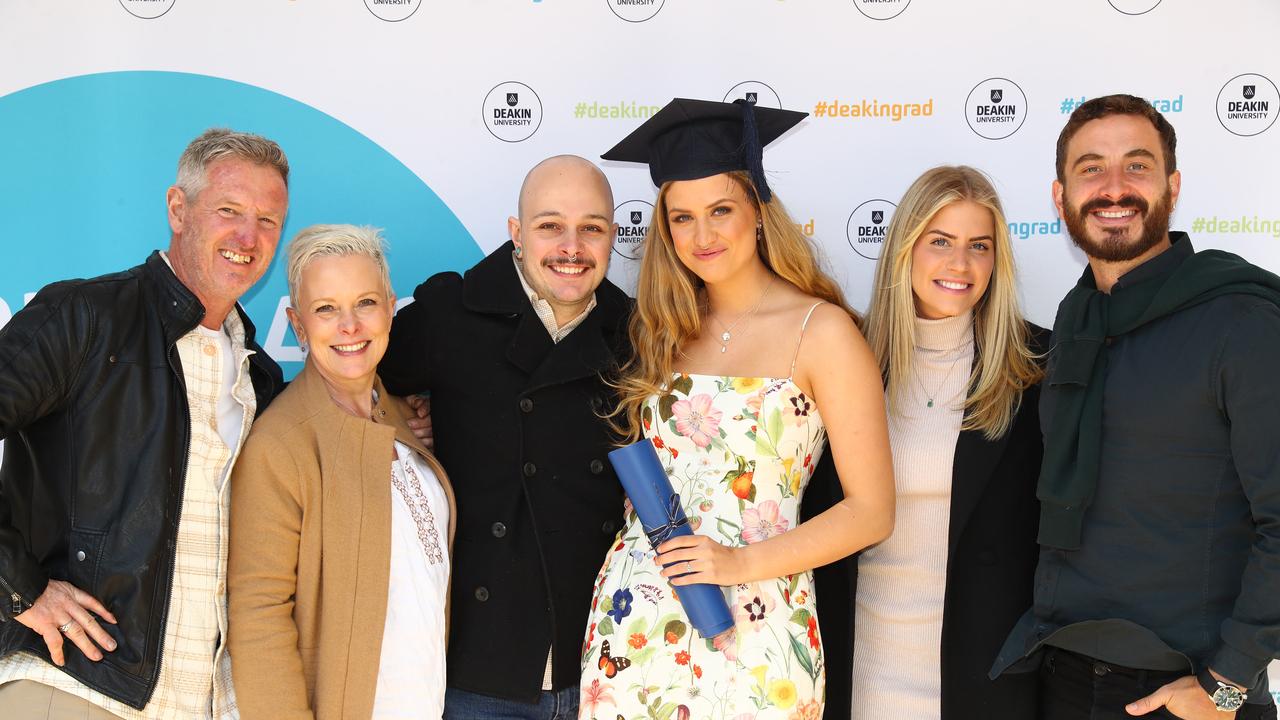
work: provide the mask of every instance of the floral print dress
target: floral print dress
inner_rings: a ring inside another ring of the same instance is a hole
[[[825,685],[823,660],[811,571],[723,589],[736,625],[713,640],[701,638],[689,624],[674,591],[653,561],[654,551],[633,511],[598,574],[582,658],[580,718],[675,720],[694,718],[813,720],[821,717]],[[644,433],[654,443],[694,531],[734,547],[763,541],[797,526],[802,493],[826,443],[825,429],[814,404],[791,380],[680,375],[672,381],[670,393],[652,399],[643,412]]]

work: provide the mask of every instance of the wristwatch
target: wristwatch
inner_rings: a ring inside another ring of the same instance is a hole
[[[1228,683],[1223,682],[1214,677],[1206,666],[1197,673],[1196,677],[1202,687],[1209,695],[1217,710],[1223,712],[1235,712],[1241,708],[1248,696],[1243,689]]]

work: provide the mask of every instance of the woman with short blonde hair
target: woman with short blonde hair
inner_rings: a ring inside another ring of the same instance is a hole
[[[452,491],[443,469],[406,424],[413,413],[403,400],[387,395],[375,371],[386,349],[395,305],[382,237],[375,228],[321,224],[302,230],[286,248],[290,323],[307,354],[303,371],[255,422],[234,472],[229,567],[229,648],[239,708],[244,719],[440,717],[443,711],[448,594],[455,510]]]

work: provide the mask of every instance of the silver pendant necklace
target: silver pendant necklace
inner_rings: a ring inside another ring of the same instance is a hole
[[[720,353],[726,353],[728,344],[732,338],[732,330],[745,319],[755,313],[759,308],[773,286],[773,278],[771,277],[769,282],[754,305],[727,326],[714,314],[710,307],[710,302],[708,298],[708,315],[712,317],[721,327],[723,331],[719,337],[721,348]]]

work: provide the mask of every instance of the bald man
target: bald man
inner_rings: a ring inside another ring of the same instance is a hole
[[[394,320],[389,348],[379,370],[387,389],[401,395],[429,392],[437,455],[449,473],[457,495],[457,533],[454,548],[445,718],[577,718],[579,659],[595,576],[622,522],[623,493],[607,458],[611,437],[601,415],[611,409],[611,392],[601,378],[615,368],[626,344],[629,298],[605,278],[614,236],[612,192],[603,173],[587,159],[558,155],[534,166],[521,187],[517,216],[508,219],[509,240],[463,275],[443,272],[426,280]]]

